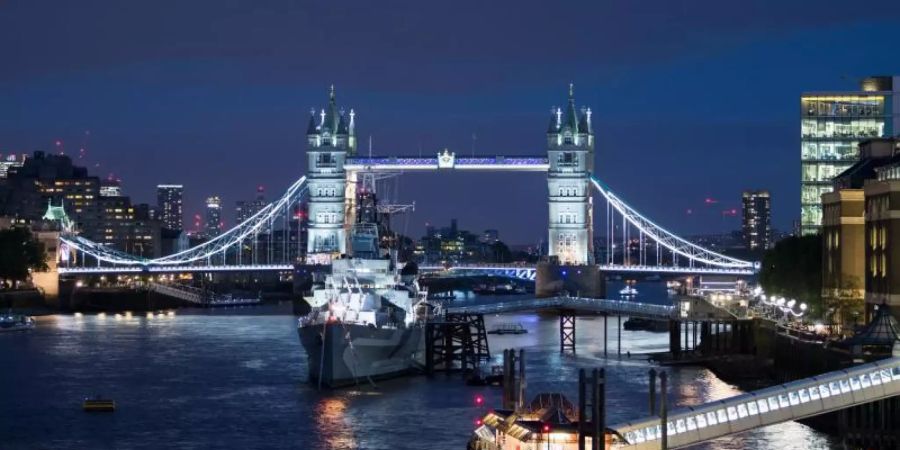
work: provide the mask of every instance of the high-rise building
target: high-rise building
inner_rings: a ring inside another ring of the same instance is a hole
[[[858,160],[857,145],[868,138],[891,137],[900,132],[900,77],[877,76],[864,79],[858,91],[824,92],[810,92],[801,94],[801,218],[800,225],[802,234],[811,234],[819,232],[822,221],[822,194],[832,191],[831,180]]]
[[[591,121],[592,110],[581,108],[580,115],[575,105],[573,88],[570,84],[568,102],[566,109],[554,108],[547,133],[548,156],[550,167],[548,173],[549,203],[549,255],[557,257],[561,264],[590,264],[593,258],[593,213],[591,195],[590,177],[593,172],[594,148],[594,138]]]
[[[245,201],[241,200],[236,202],[235,213],[236,223],[243,223],[264,208],[267,204],[265,200],[265,187],[261,185],[257,187],[256,198],[251,201]]]
[[[326,255],[321,262],[330,255],[347,253],[345,229],[344,204],[345,194],[355,200],[355,190],[347,191],[346,173],[344,167],[346,157],[355,153],[356,146],[355,129],[355,114],[352,108],[347,115],[336,106],[334,86],[330,91],[328,107],[319,113],[319,121],[314,113],[310,117],[307,132],[308,143],[307,147],[308,165],[309,221],[307,248],[308,257],[317,260],[320,255]]]
[[[19,167],[23,166],[26,159],[27,155],[24,154],[20,155],[12,154],[7,155],[0,155],[0,179],[5,179],[10,169]]]
[[[120,181],[112,178],[101,180],[99,193],[101,197],[115,197],[122,196],[122,190]]]
[[[770,196],[768,191],[760,190],[762,191],[744,191],[742,198],[743,213],[742,220],[742,233],[745,248],[752,251],[768,249],[771,239],[770,206]]]
[[[172,230],[183,230],[183,185],[177,184],[161,184],[157,186],[157,210],[156,208],[157,219],[161,220],[163,227]]]
[[[217,236],[221,233],[223,224],[222,222],[221,205],[221,199],[217,196],[206,198],[205,224],[204,231],[206,238],[212,238]]]

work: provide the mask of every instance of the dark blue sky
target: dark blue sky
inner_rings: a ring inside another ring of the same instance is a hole
[[[0,153],[52,150],[59,139],[67,153],[76,156],[89,129],[86,162],[99,175],[116,174],[135,200],[153,202],[156,183],[185,183],[189,214],[200,211],[203,197],[219,193],[230,207],[236,199],[251,198],[256,185],[265,184],[272,196],[304,172],[304,134],[309,109],[325,103],[327,85],[335,83],[341,105],[356,108],[360,141],[372,134],[375,154],[435,153],[443,147],[470,154],[474,132],[477,154],[542,154],[550,106],[564,103],[567,82],[575,82],[577,101],[594,109],[598,175],[637,208],[669,228],[682,233],[722,231],[739,227],[738,218],[722,218],[722,209],[738,208],[741,189],[762,187],[772,191],[774,226],[787,230],[799,214],[799,95],[802,91],[852,89],[863,75],[900,73],[897,42],[900,1],[694,1],[474,2],[238,1],[206,0],[141,2],[0,0]],[[425,220],[442,224],[457,216],[463,229],[499,228],[504,239],[513,243],[535,243],[546,230],[546,185],[540,175],[458,175],[408,175],[399,182],[401,199],[417,202],[417,213],[398,224],[412,234],[421,234]],[[715,206],[703,206],[706,196],[720,200]]]

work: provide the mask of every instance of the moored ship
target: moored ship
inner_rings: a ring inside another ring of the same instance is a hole
[[[404,375],[422,366],[424,362],[424,330],[430,307],[427,301],[427,293],[419,290],[416,283],[403,284],[392,259],[349,258],[333,260],[332,273],[326,277],[324,284],[313,288],[312,295],[304,297],[311,307],[311,312],[299,319],[298,330],[299,336],[308,356],[309,381],[320,386],[335,387],[374,382],[374,380]]]

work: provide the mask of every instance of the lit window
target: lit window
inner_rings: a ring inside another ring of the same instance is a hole
[[[773,411],[779,409],[780,406],[776,398],[777,397],[769,397],[768,400],[769,409]]]
[[[688,417],[686,420],[686,426],[688,431],[692,431],[697,429],[697,425],[696,421],[694,417]]]
[[[717,418],[719,423],[724,423],[728,421],[728,417],[726,413],[725,409],[719,409],[717,412]]]
[[[790,405],[790,403],[787,395],[783,394],[778,395],[779,406],[782,408],[788,408]]]
[[[816,385],[808,389],[809,394],[809,398],[812,400],[820,400],[820,396],[819,389]],[[802,396],[801,399],[802,401]]]
[[[749,415],[757,415],[758,413],[757,403],[755,401],[751,401],[746,404],[746,405]]]
[[[684,419],[678,419],[676,422],[676,429],[678,433],[683,433],[687,431],[686,424]]]
[[[727,409],[727,413],[729,421],[734,421],[738,419],[738,415],[737,411],[735,407],[728,407]]]
[[[800,404],[799,394],[795,391],[793,391],[789,393],[789,401],[791,406],[795,406]]]
[[[861,387],[859,379],[855,377],[849,379],[849,383],[851,388],[853,391],[857,391],[861,389]]]
[[[823,384],[818,387],[819,393],[819,395],[822,399],[827,398],[831,395],[827,386]]]
[[[707,421],[710,426],[719,424],[715,413],[713,412],[707,412],[706,415]]]
[[[707,427],[707,423],[706,416],[703,414],[698,414],[695,419],[697,424],[698,429],[699,428],[703,428]]]
[[[869,375],[863,374],[858,377],[859,380],[861,384],[862,388],[868,388],[872,386],[872,384],[868,376]]]
[[[767,401],[765,399],[761,399],[756,402],[760,413],[765,413],[769,412],[769,409]]]
[[[806,403],[810,401],[810,396],[807,389],[801,389],[798,391],[800,403]]]

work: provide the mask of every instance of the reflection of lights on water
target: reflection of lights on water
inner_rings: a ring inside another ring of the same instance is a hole
[[[97,314],[97,318],[100,319],[104,319],[106,318],[106,314],[105,312],[101,312]]]
[[[127,319],[131,319],[132,317],[132,313],[130,311],[126,311],[125,314],[125,318]]]
[[[175,311],[171,310],[167,312],[167,316],[172,317],[176,316],[175,315]]]
[[[75,318],[82,318],[83,316],[84,315],[80,312],[75,312],[74,315]]]
[[[322,398],[317,404],[315,408],[316,426],[319,432],[327,444],[327,448],[356,448],[357,444],[349,427],[346,423],[346,418],[345,414],[347,407],[347,399],[336,397]]]

